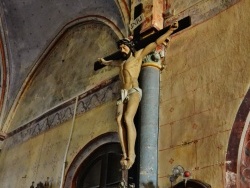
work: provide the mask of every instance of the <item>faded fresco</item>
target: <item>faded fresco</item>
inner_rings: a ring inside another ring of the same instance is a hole
[[[239,183],[241,188],[246,188],[250,187],[250,128],[250,124],[246,124],[247,128],[248,128],[246,132],[244,141],[243,142],[242,152],[239,164],[239,174],[238,179],[239,177]]]
[[[109,75],[103,73],[109,69],[107,69],[97,72],[93,70],[94,63],[100,54],[106,55],[112,52],[116,49],[116,41],[119,38],[111,31],[109,27],[99,23],[80,24],[66,32],[64,36],[59,40],[54,48],[49,52],[41,66],[37,71],[31,82],[22,97],[17,108],[15,116],[11,124],[9,132],[23,125],[61,103],[84,92],[85,90],[95,86],[96,83],[112,77],[118,73],[116,69],[111,69]],[[95,41],[101,41],[99,42],[93,42]]]
[[[245,114],[249,113],[249,75],[250,70],[249,61],[249,32],[250,5],[248,0],[185,0],[177,1],[173,0],[165,1],[160,0],[156,3],[166,2],[164,11],[169,11],[169,17],[164,20],[165,27],[177,17],[171,17],[173,8],[180,19],[190,15],[192,25],[171,37],[171,43],[165,52],[165,69],[161,70],[160,87],[159,131],[158,144],[158,188],[166,188],[171,186],[170,177],[175,166],[181,166],[190,173],[189,177],[207,183],[215,188],[231,188],[238,184],[242,188],[250,187],[250,140],[249,121],[244,124],[241,118],[236,119],[243,116],[239,109],[242,103],[248,104],[243,110]],[[107,67],[94,71],[94,62],[100,57],[104,57],[117,50],[116,42],[120,37],[108,26],[95,20],[90,22],[80,23],[66,31],[48,52],[28,83],[9,122],[9,132],[0,155],[0,163],[1,169],[0,178],[1,186],[25,188],[47,180],[55,187],[61,186],[62,174],[62,169],[65,162],[63,157],[66,156],[67,162],[65,174],[70,166],[77,164],[73,170],[69,172],[69,176],[73,177],[75,172],[82,162],[79,157],[85,158],[80,153],[91,141],[95,146],[97,137],[110,133],[116,135],[118,141],[116,119],[116,100],[120,94],[120,84],[118,76],[118,69]],[[145,16],[151,19],[152,1],[146,0],[149,5]],[[173,183],[177,184],[185,178],[181,176]],[[234,159],[226,157],[233,154],[237,155]],[[68,150],[65,146],[70,142]],[[241,143],[235,143],[241,139]]]

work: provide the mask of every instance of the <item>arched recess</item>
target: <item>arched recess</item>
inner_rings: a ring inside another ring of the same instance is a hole
[[[175,188],[210,188],[212,187],[208,184],[198,180],[192,179],[190,179],[186,181],[184,180],[180,182],[174,186],[172,187]]]
[[[93,85],[97,83],[94,73],[90,72],[93,68],[89,68],[101,54],[112,53],[116,48],[115,41],[123,37],[121,30],[110,20],[101,16],[93,15],[89,15],[74,20],[65,25],[62,29],[56,36],[48,47],[41,56],[27,77],[12,107],[5,124],[4,125],[4,132],[10,132],[25,125],[35,118],[52,109],[56,106],[82,93],[90,84],[92,84],[89,88],[94,87]],[[102,35],[97,35],[101,39],[97,39],[93,36],[87,37],[87,32],[90,35],[94,35],[97,31],[101,33],[103,30],[96,28],[96,24],[105,29],[105,33],[110,36],[109,44],[103,45],[102,44],[107,38],[102,39]],[[83,38],[73,38],[68,37],[68,41],[64,40],[68,33],[75,36],[81,33],[76,30],[81,27],[88,27],[88,32],[84,30],[84,35],[87,42],[81,41]],[[72,89],[72,84],[62,76],[62,69],[66,71],[75,80],[71,82],[78,86]],[[58,95],[54,93],[41,93],[41,91],[50,91],[50,88],[52,92],[58,91]],[[102,50],[86,48],[91,45]],[[78,71],[78,74],[71,74],[70,70]],[[25,114],[22,110],[24,105],[27,111]],[[83,45],[86,51],[85,55],[83,49],[79,45]],[[83,78],[86,72],[92,75],[87,75]],[[53,86],[58,86],[63,88],[57,88]],[[75,41],[79,46],[75,46]],[[32,109],[33,105],[37,108]],[[64,49],[58,53],[58,50]],[[53,96],[53,99],[52,99],[48,96]],[[69,91],[65,91],[66,87]],[[80,75],[80,70],[83,70]],[[38,84],[42,87],[37,87]]]
[[[119,141],[118,134],[114,132],[109,132],[111,133],[106,133],[94,139],[81,149],[72,162],[69,167],[66,174],[63,188],[76,188],[80,186],[77,183],[78,179],[84,176],[86,172],[87,169],[88,171],[93,163],[94,165],[93,161],[97,161],[95,160],[98,159],[98,155],[100,156],[104,154],[109,152],[113,153],[120,157],[121,151]],[[117,173],[117,168],[113,170]],[[118,164],[116,165],[113,166],[121,166]],[[118,173],[122,173],[120,170]],[[79,183],[82,184],[82,182]]]
[[[119,8],[119,10],[123,18],[124,23],[127,25],[129,25],[130,19],[130,7],[128,3],[128,1],[122,0],[115,0],[115,1]]]
[[[2,125],[2,121],[4,108],[5,97],[7,89],[7,72],[6,59],[7,61],[5,47],[3,38],[0,34],[0,80],[1,78],[0,83],[0,122]],[[0,26],[1,27],[2,27],[1,23]],[[0,128],[1,129],[2,129],[1,125]]]
[[[226,188],[232,187],[245,188],[250,187],[250,144],[249,146],[250,140],[250,89],[249,88],[240,106],[235,119],[232,129],[229,141],[226,158]]]

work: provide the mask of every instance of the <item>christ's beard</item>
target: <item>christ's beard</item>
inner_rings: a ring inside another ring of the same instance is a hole
[[[122,60],[127,60],[131,55],[131,49],[128,54],[123,52],[122,53]]]

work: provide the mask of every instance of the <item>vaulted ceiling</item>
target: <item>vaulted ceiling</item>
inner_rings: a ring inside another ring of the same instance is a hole
[[[0,118],[0,129],[12,105],[16,102],[15,100],[19,94],[20,95],[25,84],[34,67],[38,64],[40,59],[46,51],[55,41],[71,24],[84,19],[93,20],[100,19],[105,20],[118,28],[125,37],[128,33],[126,25],[129,21],[129,0],[56,0],[23,0],[19,1],[15,0],[0,0],[0,25],[1,31],[0,35],[1,77],[1,89],[0,109],[1,113]]]

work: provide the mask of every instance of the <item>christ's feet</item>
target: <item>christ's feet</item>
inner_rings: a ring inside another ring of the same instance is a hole
[[[120,162],[120,163],[122,167],[122,169],[127,169],[127,164],[128,160],[126,156],[124,154]]]
[[[130,155],[127,159],[127,164],[126,169],[130,169],[134,163],[135,161],[136,156],[137,155],[134,154]]]

